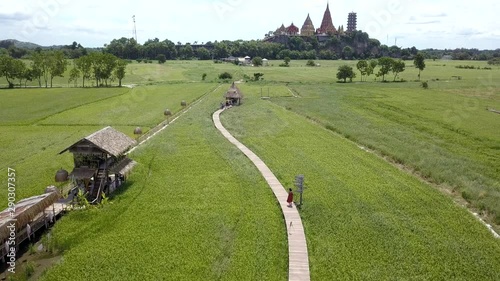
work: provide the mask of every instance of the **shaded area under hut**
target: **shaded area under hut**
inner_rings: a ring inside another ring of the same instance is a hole
[[[106,127],[82,139],[59,153],[61,154],[67,151],[73,153],[74,159],[74,168],[69,176],[77,188],[73,189],[74,194],[81,191],[85,194],[90,203],[95,203],[100,202],[103,194],[107,195],[111,193],[123,183],[126,177],[136,163],[136,162],[126,157],[125,153],[130,148],[136,144],[136,141],[111,127]]]

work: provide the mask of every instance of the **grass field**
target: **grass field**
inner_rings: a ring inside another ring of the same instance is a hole
[[[98,212],[75,212],[64,218],[56,227],[54,233],[60,247],[68,250],[64,256],[64,262],[50,270],[43,280],[195,280],[200,278],[212,280],[286,280],[287,270],[286,232],[279,209],[270,190],[249,161],[224,141],[223,137],[213,128],[210,114],[219,104],[221,91],[198,104],[178,121],[130,156],[140,163],[130,178],[129,188],[114,198],[113,203]]]
[[[417,70],[407,61],[407,69],[401,76],[406,83],[378,83],[372,75],[367,82],[336,83],[335,74],[339,65],[353,61],[319,61],[320,67],[305,67],[306,61],[292,61],[290,68],[276,67],[281,62],[273,61],[269,67],[255,68],[199,61],[169,61],[164,65],[131,63],[123,84],[139,84],[134,88],[73,88],[0,90],[3,102],[0,106],[0,150],[1,170],[11,166],[17,170],[17,199],[41,193],[51,183],[58,168],[72,169],[72,154],[57,155],[60,151],[81,138],[109,124],[130,136],[137,125],[147,130],[164,120],[163,111],[168,108],[177,113],[181,108],[180,100],[193,101],[215,89],[218,74],[228,70],[236,80],[246,80],[256,72],[264,72],[264,81],[239,84],[246,97],[242,106],[223,113],[223,123],[266,162],[286,187],[291,187],[294,176],[301,173],[306,175],[305,207],[301,212],[305,225],[313,280],[421,279],[500,280],[500,244],[477,219],[447,196],[420,180],[416,175],[466,198],[477,209],[499,213],[500,135],[499,115],[485,109],[500,109],[500,70],[468,70],[454,68],[460,64],[486,67],[486,62],[428,61],[421,79],[429,81],[430,89],[424,91],[416,81]],[[140,163],[132,174],[126,189],[115,196],[103,209],[71,213],[56,224],[53,235],[64,255],[64,261],[46,273],[42,280],[122,280],[153,279],[192,280],[202,276],[210,280],[285,280],[287,275],[286,234],[279,209],[271,192],[250,162],[216,132],[210,119],[229,84],[225,84],[214,93],[207,95],[175,123],[130,156]],[[56,85],[67,87],[67,78],[55,78]],[[1,191],[0,204],[7,205],[6,193]],[[6,186],[6,173],[1,173],[0,180]],[[207,81],[201,82],[202,73],[207,73]],[[261,100],[260,95],[270,96],[270,100]]]
[[[460,194],[480,210],[500,215],[500,124],[498,115],[486,110],[488,108],[500,108],[500,95],[497,81],[477,87],[459,82],[433,82],[434,88],[423,90],[410,83],[383,84],[374,86],[372,82],[358,85],[319,85],[315,87],[294,84],[289,87],[302,98],[286,98],[272,99],[273,102],[318,122],[325,127],[341,134],[365,147],[372,149],[417,172],[426,179],[446,187],[452,191]],[[500,216],[496,217],[496,224],[500,223]]]
[[[184,100],[191,102],[213,89],[216,85],[207,83],[192,83],[184,85],[177,84],[158,86],[138,87],[133,89],[123,88],[96,89],[92,88],[80,89],[17,89],[0,91],[4,102],[0,104],[0,128],[2,132],[0,151],[1,169],[14,168],[17,172],[17,199],[23,198],[41,193],[49,185],[55,184],[54,179],[55,172],[62,167],[71,170],[73,161],[70,152],[59,156],[59,152],[84,137],[104,127],[111,125],[132,137],[134,128],[139,125],[145,132],[165,119],[163,111],[168,108],[174,113],[182,109],[180,102]],[[3,188],[0,194],[0,206],[7,206],[7,191]],[[5,183],[7,179],[7,173],[1,173],[0,182]]]
[[[248,95],[244,105],[225,112],[222,116],[223,122],[236,138],[240,139],[263,159],[286,187],[293,187],[294,175],[305,174],[307,188],[304,194],[304,207],[301,211],[308,243],[312,280],[444,280],[451,279],[474,280],[495,280],[500,278],[500,242],[465,209],[459,207],[446,196],[410,175],[394,167],[375,155],[360,149],[357,145],[326,129],[321,125],[267,101],[260,100],[255,87],[241,86]]]

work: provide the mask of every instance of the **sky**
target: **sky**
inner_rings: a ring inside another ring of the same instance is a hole
[[[174,1],[90,0],[79,1],[63,0],[0,0],[0,39],[15,39],[45,46],[71,44],[74,40],[86,47],[100,47],[114,39],[124,37],[133,38],[133,18],[135,14],[138,42],[143,43],[148,39],[168,39],[176,43],[201,43],[210,41],[263,39],[265,34],[278,28],[283,23],[286,27],[292,23],[301,28],[309,12],[315,28],[319,28],[328,0],[178,0]],[[456,0],[391,0],[363,1],[359,0],[341,1],[330,0],[329,4],[334,26],[346,25],[348,12],[356,12],[358,20],[357,29],[364,31],[384,44],[391,46],[442,49],[466,48],[493,49],[500,48],[500,22],[497,14],[500,9],[500,0],[477,0],[473,2]]]

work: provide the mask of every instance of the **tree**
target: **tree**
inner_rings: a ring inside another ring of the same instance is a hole
[[[25,89],[27,86],[27,81],[32,81],[34,77],[34,73],[33,69],[26,67],[23,73],[23,78],[25,82],[24,83]],[[20,80],[20,85],[21,83],[21,78]]]
[[[67,61],[62,51],[56,51],[54,52],[46,53],[48,66],[48,70],[50,77],[50,86],[52,89],[53,83],[53,78],[56,77],[63,77],[63,73],[66,71],[67,67]]]
[[[378,77],[382,76],[382,81],[385,81],[385,75],[389,73],[391,71],[393,64],[393,59],[389,57],[383,57],[378,59],[378,64],[380,67],[379,71],[377,74]]]
[[[86,79],[90,79],[92,74],[92,64],[91,59],[89,55],[85,56],[83,56],[76,60],[75,59],[75,64],[76,66],[79,70],[81,74],[82,80],[82,87],[85,87],[85,81]]]
[[[392,71],[394,75],[394,80],[392,81],[395,81],[399,73],[403,72],[405,69],[405,63],[403,60],[399,59],[400,60],[393,60],[392,65]]]
[[[363,76],[367,75],[367,74],[369,70],[369,65],[367,61],[365,60],[361,60],[357,63],[356,67],[357,66],[358,71],[360,71],[361,77],[361,81],[363,81]]]
[[[215,43],[214,48],[214,57],[218,59],[225,58],[229,56],[229,49],[227,45],[228,44],[223,43],[219,42],[221,43]]]
[[[209,60],[211,59],[211,55],[209,50],[207,48],[203,47],[196,49],[196,54],[199,60]]]
[[[14,83],[13,81],[17,78],[21,78],[26,67],[22,61],[18,60],[6,55],[2,55],[1,57],[0,55],[0,76],[5,77],[8,83],[10,89],[14,87]]]
[[[349,46],[345,46],[342,51],[342,55],[344,59],[351,59],[351,58],[353,54],[353,49]]]
[[[373,74],[375,69],[378,65],[378,61],[374,59],[373,59],[368,62],[369,66],[368,66],[366,75],[369,76]]]
[[[330,50],[321,50],[319,53],[319,57],[320,59],[331,60],[337,59],[337,57],[335,53]]]
[[[77,87],[78,78],[80,78],[81,73],[79,69],[78,69],[75,64],[72,69],[70,71],[68,83],[74,82],[74,87]]]
[[[123,86],[122,85],[122,80],[125,76],[126,70],[126,65],[127,65],[126,61],[119,59],[116,62],[116,67],[114,71],[114,76],[118,79],[119,83],[119,87]]]
[[[258,81],[262,79],[260,78],[264,76],[264,74],[262,73],[254,73],[254,81]]]
[[[315,64],[314,60],[308,60],[308,63],[307,61],[306,66],[316,66],[316,62]]]
[[[36,78],[40,88],[41,86],[42,67],[41,64],[43,60],[42,56],[40,52],[34,52],[31,58],[32,62],[31,63],[32,77],[33,79]]]
[[[254,66],[262,66],[263,64],[263,60],[262,58],[257,56],[258,57],[254,57],[252,60],[252,62]]]
[[[488,63],[490,65],[500,65],[500,59],[499,57],[495,57],[495,58],[489,60]]]
[[[352,82],[352,79],[356,77],[356,73],[354,72],[352,67],[348,65],[343,65],[338,68],[338,72],[336,76],[338,80],[344,80],[344,82],[345,84],[348,77]]]
[[[101,82],[101,86],[103,80],[106,87],[108,86],[108,81],[111,77],[116,66],[118,59],[118,58],[111,54],[102,53],[101,56],[99,63],[100,63],[100,67],[99,71]]]
[[[160,54],[158,55],[157,55],[156,59],[158,60],[159,64],[164,64],[166,61],[166,56],[164,54]]]
[[[194,52],[192,46],[189,44],[187,44],[182,48],[180,50],[181,59],[187,60],[191,60],[194,56]]]
[[[225,73],[221,73],[219,76],[219,79],[224,80],[232,79],[232,75],[230,73],[226,72],[223,72]]]
[[[414,60],[413,62],[416,68],[420,70],[419,71],[418,78],[420,82],[421,75],[421,71],[423,71],[424,70],[426,66],[425,63],[425,56],[421,53],[417,53],[414,58]]]
[[[285,57],[284,59],[284,63],[279,65],[281,67],[289,67],[289,62],[291,61],[290,57]]]

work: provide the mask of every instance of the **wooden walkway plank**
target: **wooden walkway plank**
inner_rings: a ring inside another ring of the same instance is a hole
[[[285,221],[288,237],[289,270],[288,276],[288,280],[293,281],[310,281],[310,276],[307,245],[301,219],[297,209],[294,207],[288,207],[286,201],[288,194],[286,190],[265,163],[254,153],[230,134],[222,125],[220,121],[220,115],[223,109],[216,111],[213,115],[213,119],[215,126],[222,134],[227,139],[245,154],[254,164],[261,173],[273,192],[280,205]]]

